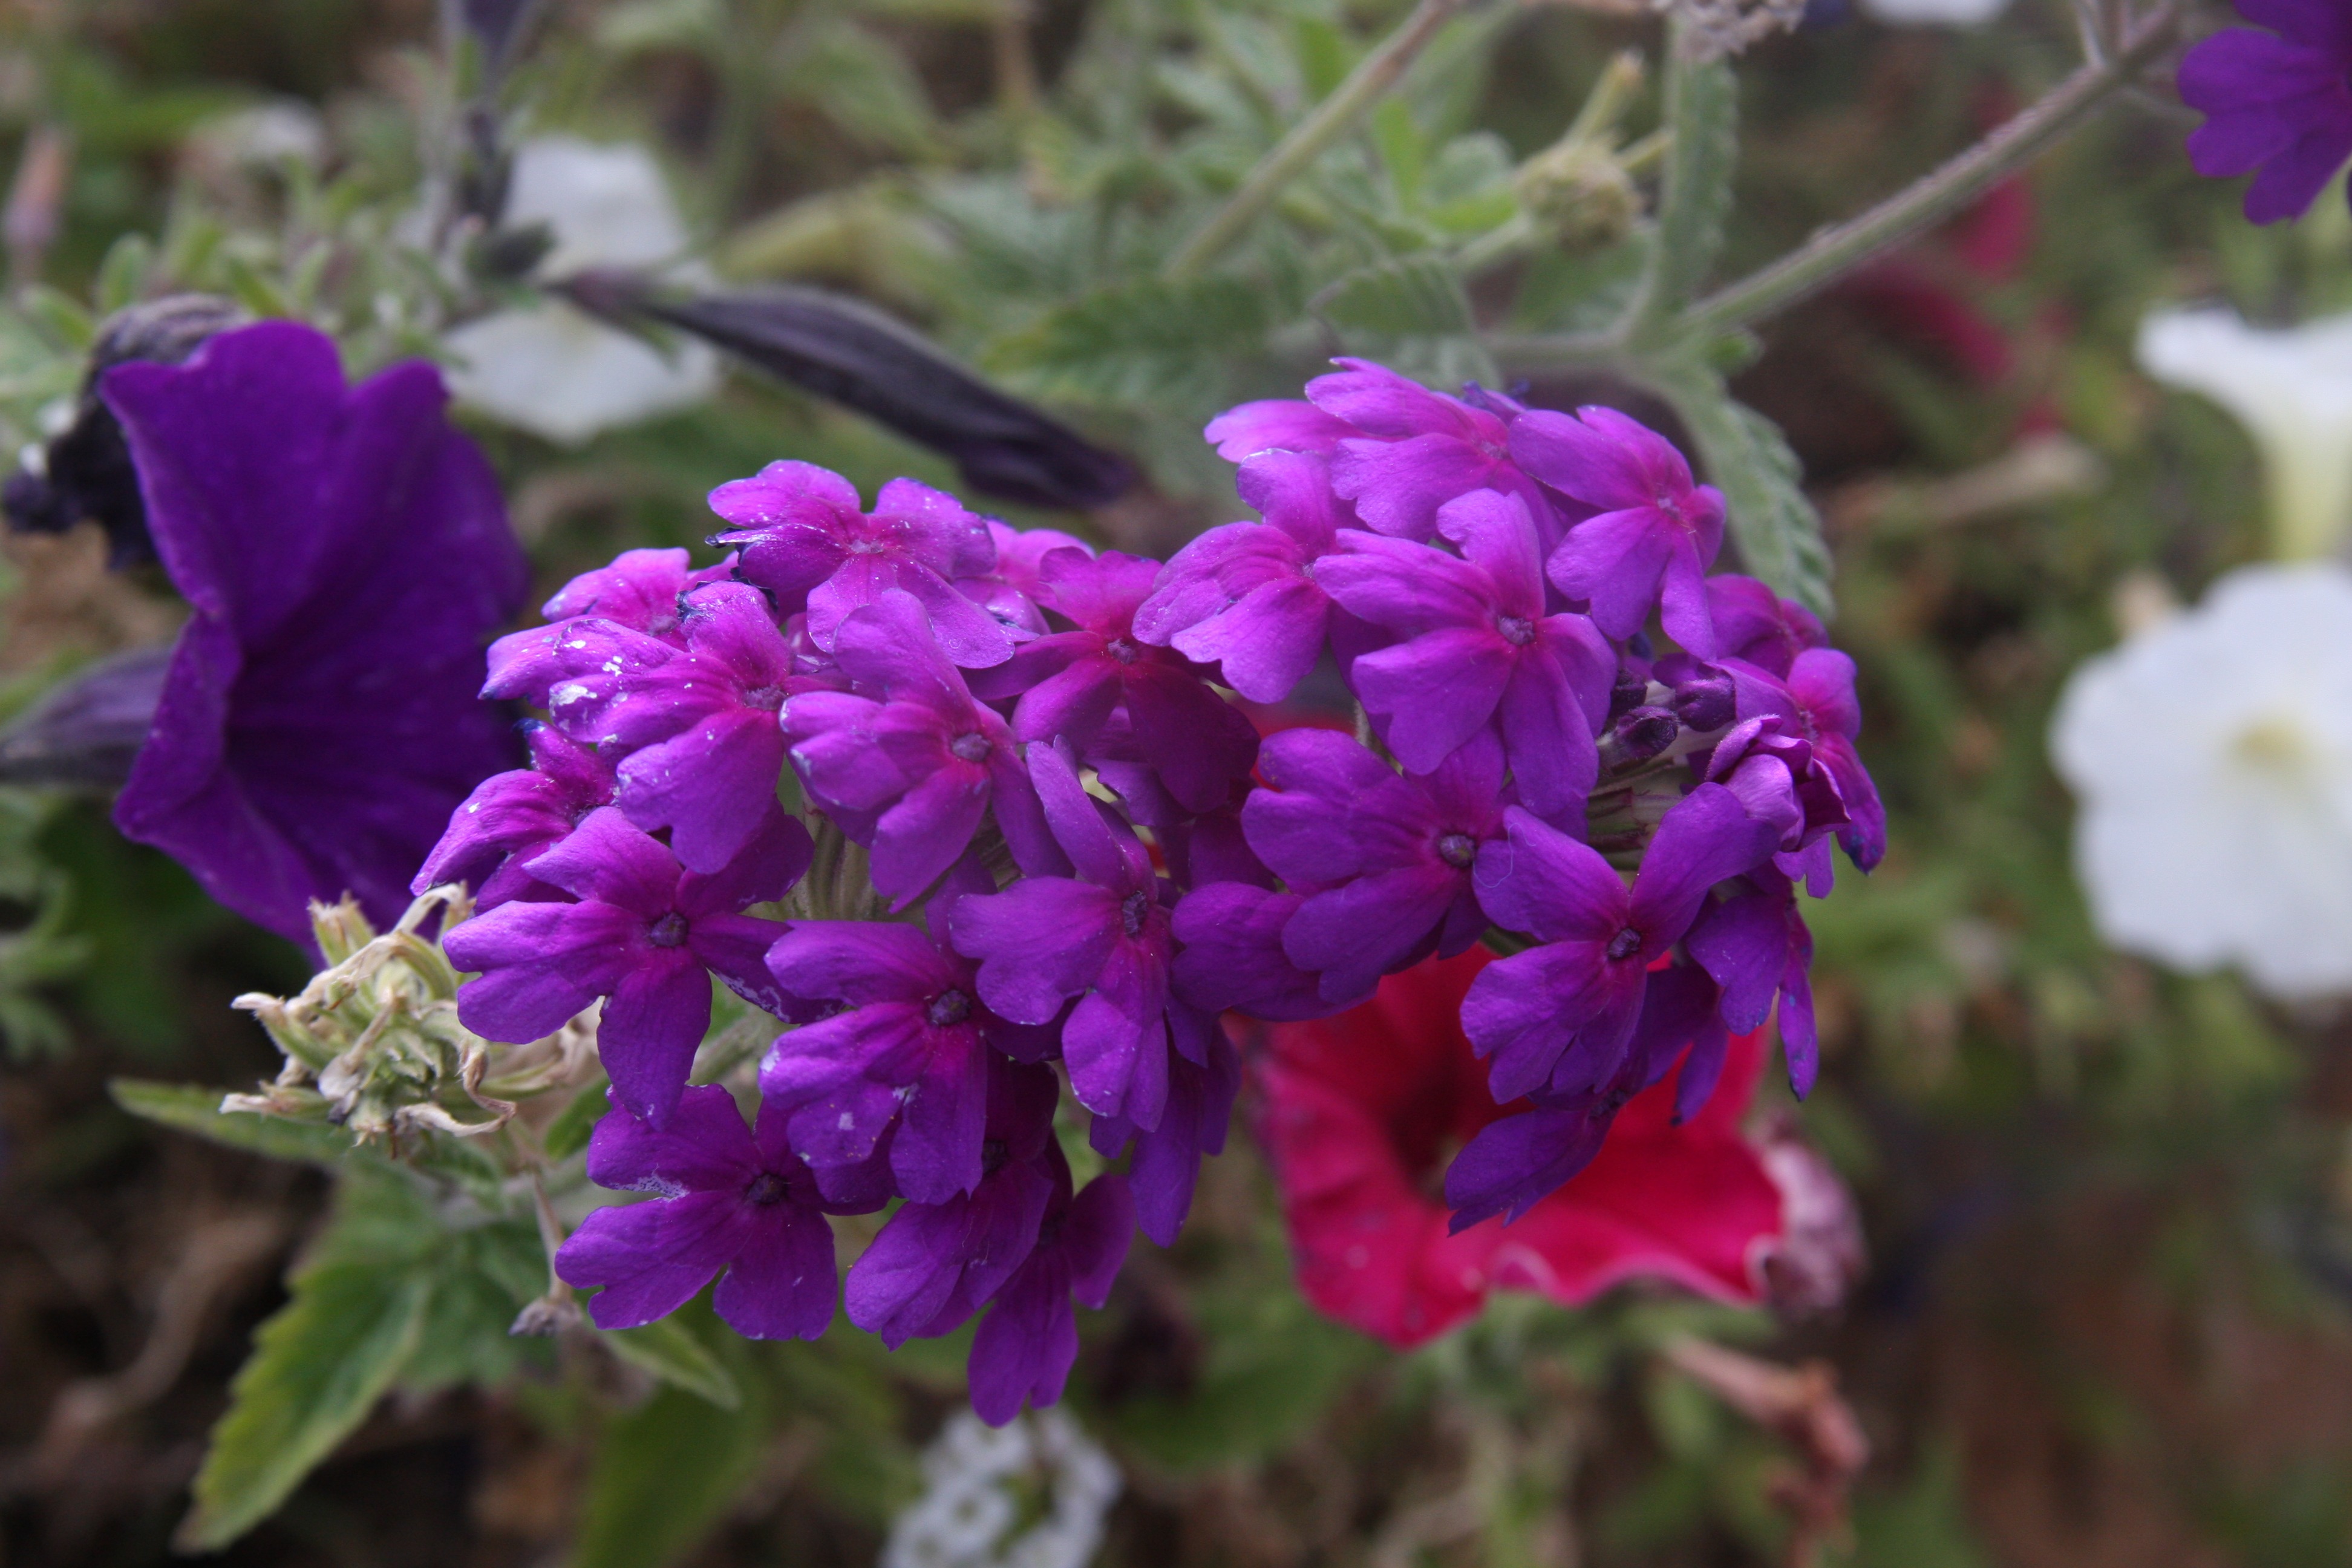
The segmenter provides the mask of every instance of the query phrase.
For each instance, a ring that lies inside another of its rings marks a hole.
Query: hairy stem
[[[1171,279],[1193,276],[1219,256],[1272,205],[1283,189],[1360,119],[1394,84],[1446,21],[1465,6],[1469,0],[1421,0],[1412,12],[1320,103],[1260,159],[1234,195],[1190,237],[1168,262],[1163,274]]]

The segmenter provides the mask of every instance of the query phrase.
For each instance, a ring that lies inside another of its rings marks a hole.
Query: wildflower
[[[1463,1005],[1464,1026],[1481,1058],[1492,1057],[1491,1087],[1497,1101],[1513,1100],[1544,1085],[1561,1094],[1589,1089],[1609,1079],[1624,1059],[1643,1003],[1650,968],[1680,941],[1713,885],[1750,869],[1770,856],[1778,837],[1771,826],[1749,817],[1733,795],[1720,784],[1702,784],[1663,819],[1631,890],[1598,852],[1516,806],[1506,811],[1507,837],[1481,847],[1476,871],[1479,900],[1498,925],[1534,935],[1541,944],[1501,962],[1481,975]]]
[[[442,883],[463,882],[475,889],[477,906],[483,910],[530,893],[535,883],[528,867],[539,853],[566,837],[592,810],[612,804],[614,784],[611,768],[591,750],[581,746],[550,726],[532,721],[526,731],[532,768],[499,773],[481,783],[450,816],[448,827],[410,885],[415,895]]]
[[[1788,880],[1760,868],[1746,874],[1755,890],[1742,891],[1707,910],[1686,936],[1687,951],[1721,988],[1720,1016],[1727,1027],[1737,1034],[1758,1030],[1778,1005],[1778,1028],[1792,1091],[1800,1100],[1809,1095],[1818,1074],[1818,1041],[1809,973],[1814,946]]]
[[[2293,998],[2352,991],[2352,703],[2351,574],[2333,563],[2243,567],[2218,581],[2200,605],[2084,662],[2069,679],[2052,724],[2052,757],[2080,803],[2074,861],[2100,932],[2115,945],[2190,971],[2236,964],[2264,990]]]
[[[975,1334],[968,1363],[971,1407],[982,1420],[1000,1426],[1019,1414],[1024,1401],[1043,1409],[1058,1402],[1079,1349],[1072,1298],[1097,1310],[1105,1304],[1128,1250],[1135,1224],[1135,1208],[1124,1178],[1115,1172],[1099,1174],[1074,1197],[1068,1164],[1057,1143],[1046,1144],[1044,1163],[1055,1185],[1032,1249],[993,1297],[989,1316]]]
[[[1822,647],[1797,654],[1784,680],[1775,679],[1757,668],[1732,661],[1726,664],[1737,689],[1740,719],[1769,718],[1778,721],[1784,731],[1801,737],[1811,748],[1811,768],[1826,780],[1849,819],[1837,835],[1857,868],[1868,873],[1883,859],[1885,847],[1885,809],[1854,743],[1860,728],[1860,707],[1854,693],[1855,665],[1848,655]],[[1818,822],[1825,806],[1810,806]]]
[[[1173,1247],[1189,1212],[1202,1158],[1222,1152],[1242,1076],[1240,1058],[1221,1026],[1209,1031],[1205,1063],[1198,1065],[1180,1055],[1172,1058],[1166,1110],[1156,1128],[1145,1130],[1118,1116],[1094,1117],[1088,1132],[1092,1148],[1106,1158],[1116,1158],[1133,1142],[1135,1153],[1127,1179],[1136,1222],[1158,1245]]]
[[[1611,637],[1624,639],[1642,630],[1654,605],[1661,605],[1664,628],[1684,649],[1704,658],[1715,655],[1717,639],[1703,577],[1721,547],[1725,518],[1723,498],[1713,487],[1695,483],[1687,462],[1674,446],[1638,422],[1605,406],[1587,406],[1575,418],[1548,410],[1530,411],[1514,424],[1512,453],[1528,471],[1592,510],[1572,525],[1546,564],[1549,578],[1571,601],[1587,603],[1594,624]]]
[[[1112,1460],[1058,1409],[992,1430],[969,1411],[951,1415],[920,1458],[927,1491],[893,1521],[879,1568],[989,1568],[1017,1563],[1025,1568],[1087,1568],[1097,1554],[1104,1534],[1104,1519],[1120,1490],[1119,1472]],[[1050,1495],[1041,1520],[1026,1506],[1038,1484]]]
[[[709,584],[728,581],[732,575],[732,556],[709,568],[692,568],[686,549],[633,549],[621,553],[609,564],[575,577],[543,605],[541,614],[551,624],[588,616],[639,632],[682,648],[687,645],[681,628],[688,595]]]
[[[1719,1301],[1753,1303],[1762,1291],[1755,1261],[1783,1235],[1783,1203],[1758,1153],[1737,1134],[1761,1065],[1761,1045],[1752,1037],[1733,1042],[1721,1089],[1703,1112],[1678,1124],[1664,1086],[1633,1097],[1620,1114],[1604,1147],[1579,1177],[1507,1226],[1493,1217],[1449,1235],[1446,1207],[1426,1190],[1447,1149],[1509,1114],[1494,1101],[1457,1016],[1465,992],[1493,960],[1477,948],[1388,976],[1373,1001],[1328,1020],[1276,1026],[1251,1075],[1257,1125],[1276,1177],[1303,1294],[1319,1310],[1401,1350],[1430,1340],[1475,1315],[1491,1289],[1528,1290],[1575,1306],[1629,1279],[1654,1278]]]
[[[1255,702],[1283,701],[1313,668],[1326,644],[1332,602],[1312,574],[1316,562],[1337,549],[1338,531],[1355,521],[1331,490],[1327,461],[1308,453],[1266,452],[1244,462],[1237,482],[1242,497],[1264,514],[1263,523],[1236,522],[1210,530],[1186,545],[1166,565],[1134,616],[1135,636],[1144,643],[1168,647],[1202,665],[1215,665],[1224,683]]]
[[[1213,1022],[1172,992],[1171,913],[1147,852],[1130,831],[1112,826],[1082,787],[1070,763],[1051,746],[1036,745],[1029,750],[1029,765],[1054,836],[1075,867],[1077,877],[1027,877],[992,896],[965,898],[955,905],[949,921],[955,947],[981,962],[977,978],[981,997],[993,1013],[1015,1024],[1042,1025],[1055,1021],[1069,999],[1077,1003],[1062,1025],[1062,1049],[1075,1098],[1097,1115],[1120,1116],[1145,1131],[1158,1127],[1168,1093],[1168,1044],[1196,1063],[1203,1061]]]
[[[821,649],[831,651],[838,627],[850,612],[896,588],[913,595],[930,617],[934,636],[954,663],[968,668],[1001,664],[1013,652],[1014,639],[998,620],[952,585],[952,579],[983,577],[996,568],[996,549],[983,522],[954,499],[907,478],[885,484],[870,514],[863,510],[857,490],[839,475],[807,463],[779,460],[751,478],[730,481],[710,492],[709,508],[733,527],[710,542],[740,548],[737,576],[769,592],[783,616],[806,612],[809,638]]]
[[[517,609],[527,568],[508,528],[494,476],[473,445],[446,424],[439,374],[425,363],[404,363],[348,387],[331,340],[298,323],[273,321],[215,335],[183,363],[130,363],[106,373],[101,391],[127,437],[157,551],[193,612],[177,642],[150,732],[113,810],[122,833],[177,858],[218,901],[297,942],[309,938],[308,904],[355,894],[371,919],[389,926],[408,902],[408,881],[467,791],[513,761],[513,741],[500,714],[475,700],[483,639]]]
[[[719,380],[717,355],[708,345],[689,341],[658,350],[638,336],[604,325],[566,300],[551,296],[530,306],[500,310],[455,328],[443,340],[456,363],[449,379],[459,399],[500,421],[564,445],[577,446],[598,433],[690,407],[712,395]],[[553,245],[537,267],[537,277],[556,280],[592,268],[656,268],[676,263],[689,243],[659,166],[646,148],[633,143],[601,146],[565,135],[526,141],[514,154],[501,223],[509,231],[543,225]]]
[[[854,691],[812,690],[789,699],[782,717],[793,763],[809,791],[857,841],[871,845],[873,886],[903,908],[939,879],[967,847],[984,816],[992,812],[1019,865],[1040,870],[1067,868],[1049,835],[1017,744],[1004,721],[972,698],[962,675],[934,642],[923,608],[911,595],[894,590],[847,616],[838,632],[834,654]]]
[[[1302,728],[1270,736],[1262,748],[1261,771],[1267,787],[1254,792],[1244,812],[1244,828],[1258,856],[1305,897],[1282,931],[1282,950],[1300,970],[1319,973],[1322,997],[1337,1005],[1369,993],[1381,973],[1410,966],[1433,952],[1450,958],[1477,941],[1489,922],[1475,894],[1473,870],[1481,845],[1503,836],[1503,749],[1491,734],[1475,735],[1424,778],[1399,774],[1347,734]]]
[[[683,869],[668,850],[608,806],[591,813],[572,835],[531,861],[532,877],[578,901],[515,901],[480,914],[450,931],[444,944],[454,965],[478,973],[457,994],[461,1020],[487,1038],[519,1042],[540,1038],[602,995],[599,1050],[621,1103],[658,1128],[666,1124],[686,1085],[695,1051],[709,1026],[711,1005],[707,968],[753,1005],[782,1012],[786,1000],[763,961],[768,947],[785,932],[782,924],[741,914],[751,904],[781,898],[806,869],[812,850],[807,831],[772,805],[763,826],[724,870],[712,876]]]
[[[1754,665],[1780,679],[1785,679],[1797,654],[1827,645],[1827,636],[1818,618],[1798,602],[1781,597],[1768,585],[1754,578],[1725,573],[1706,580],[1708,615],[1716,628],[1719,653]]]
[[[1306,900],[1300,893],[1276,891],[1249,882],[1215,881],[1194,888],[1177,905],[1171,929],[1181,945],[1171,972],[1177,994],[1195,1007],[1211,1014],[1236,1010],[1264,1020],[1321,1017],[1334,1009],[1322,996],[1320,974],[1299,967],[1285,952],[1283,934]]]
[[[788,1150],[782,1113],[764,1104],[749,1128],[727,1089],[714,1085],[684,1089],[665,1126],[647,1124],[616,1103],[593,1132],[587,1160],[589,1177],[603,1186],[657,1194],[651,1201],[595,1209],[555,1253],[557,1277],[576,1289],[598,1289],[588,1308],[599,1328],[632,1328],[668,1315],[724,1269],[711,1303],[719,1317],[746,1337],[819,1339],[832,1322],[839,1292],[829,1214],[867,1212],[882,1205],[879,1191],[844,1204],[822,1195],[807,1166]]]
[[[2137,353],[2143,369],[2169,384],[2200,393],[2227,408],[2252,437],[2263,463],[2271,519],[2273,554],[2287,560],[2317,559],[2334,552],[2352,528],[2352,314],[2335,315],[2279,331],[2250,327],[2226,308],[2154,311],[2141,324]]]
[[[1234,781],[1249,773],[1257,737],[1247,719],[1216,695],[1182,655],[1145,643],[1135,631],[1134,619],[1160,574],[1159,563],[1113,551],[1089,560],[1074,552],[1054,551],[1040,563],[1038,593],[1043,604],[1076,623],[1075,630],[1046,635],[1023,646],[1009,661],[975,677],[974,690],[988,700],[1019,697],[1013,717],[1013,733],[1024,742],[1064,738],[1090,758],[1122,708],[1136,758],[1149,764],[1170,795],[1188,812],[1208,811],[1225,802]]]
[[[2244,200],[2245,217],[2255,224],[2301,216],[2352,156],[2352,24],[2336,0],[2240,0],[2239,14],[2272,32],[2235,26],[2214,34],[2189,51],[2179,67],[2178,84],[2183,102],[2209,117],[2187,142],[2190,161],[2200,174],[2219,178],[2257,173]]]
[[[1495,491],[1478,491],[1447,502],[1438,514],[1438,528],[1463,548],[1462,559],[1410,541],[1350,534],[1349,552],[1320,563],[1318,578],[1344,610],[1397,635],[1399,641],[1354,660],[1351,680],[1363,707],[1385,723],[1384,739],[1408,772],[1425,774],[1491,723],[1497,731],[1522,798],[1530,809],[1548,816],[1580,807],[1598,773],[1596,736],[1616,668],[1616,656],[1587,616],[1547,612],[1534,524],[1522,500]]]

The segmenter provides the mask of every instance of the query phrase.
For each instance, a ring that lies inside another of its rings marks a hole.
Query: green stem
[[[1879,252],[1956,211],[2086,120],[2173,41],[2178,19],[2177,5],[2169,2],[2128,27],[2116,47],[2105,58],[2087,62],[2053,90],[1968,150],[1859,216],[1823,232],[1788,255],[1689,307],[1675,323],[1684,339],[1710,340],[1798,302]]]
[[[1463,8],[1469,0],[1422,0],[1410,16],[1297,126],[1261,158],[1234,195],[1183,244],[1165,266],[1164,276],[1176,280],[1197,274],[1237,239],[1272,205],[1284,188],[1354,125],[1393,85],[1446,21]]]

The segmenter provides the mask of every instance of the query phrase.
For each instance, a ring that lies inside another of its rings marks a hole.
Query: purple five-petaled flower
[[[783,1112],[764,1103],[749,1129],[727,1089],[708,1085],[685,1090],[666,1127],[656,1128],[616,1108],[598,1121],[586,1158],[589,1176],[602,1186],[657,1194],[652,1201],[593,1210],[555,1254],[554,1271],[569,1286],[599,1290],[588,1306],[593,1321],[607,1331],[635,1327],[668,1315],[724,1269],[711,1304],[720,1318],[747,1337],[818,1339],[831,1323],[839,1292],[829,1213],[868,1213],[887,1200],[887,1191],[875,1185],[849,1201],[831,1201],[819,1193],[811,1172],[786,1146]]]
[[[478,973],[458,990],[459,1016],[467,1027],[490,1039],[525,1043],[550,1035],[599,997],[606,998],[598,1028],[599,1051],[616,1092],[631,1112],[661,1127],[677,1105],[712,1013],[707,969],[755,1005],[781,1013],[789,1004],[764,963],[767,948],[786,931],[782,923],[744,915],[747,906],[781,898],[807,868],[813,849],[806,829],[771,803],[763,827],[722,871],[709,875],[683,870],[668,848],[634,826],[614,807],[593,811],[565,840],[541,851],[530,864],[531,877],[577,901],[510,901],[460,924],[445,940],[448,957],[461,970]]]
[[[1079,1349],[1072,1297],[1096,1310],[1105,1305],[1127,1253],[1136,1224],[1136,1206],[1123,1175],[1107,1171],[1073,1195],[1071,1173],[1058,1143],[1048,1143],[1043,1161],[1054,1187],[1030,1252],[995,1294],[989,1315],[976,1332],[967,1368],[972,1410],[990,1425],[1003,1426],[1017,1415],[1025,1400],[1042,1408],[1058,1402]]]
[[[502,773],[484,781],[452,814],[447,829],[411,883],[412,894],[447,882],[464,882],[473,889],[478,908],[485,910],[513,899],[535,896],[530,863],[542,850],[566,837],[590,812],[612,803],[615,781],[609,764],[551,726],[531,721],[526,731],[532,768]]]
[[[1790,879],[1759,868],[1746,874],[1752,888],[1712,906],[1695,924],[1685,940],[1688,952],[1722,989],[1721,1016],[1728,1029],[1742,1034],[1761,1026],[1778,1001],[1778,1030],[1792,1090],[1801,1100],[1809,1094],[1819,1073],[1818,1037],[1809,976],[1813,941],[1797,906]]]
[[[1884,858],[1886,844],[1885,812],[1875,786],[1855,747],[1862,713],[1854,690],[1855,667],[1851,657],[1832,648],[1817,647],[1797,654],[1783,680],[1738,660],[1725,660],[1724,668],[1734,679],[1739,719],[1770,717],[1811,744],[1813,766],[1827,775],[1850,819],[1837,836],[1856,867],[1867,874]]]
[[[2339,0],[2237,0],[2240,16],[2271,32],[2231,27],[2206,38],[2187,53],[2179,68],[2178,84],[2183,102],[2209,117],[2187,140],[2190,161],[2200,174],[2221,178],[2257,173],[2244,198],[2245,217],[2257,225],[2301,216],[2352,156],[2352,11]]]

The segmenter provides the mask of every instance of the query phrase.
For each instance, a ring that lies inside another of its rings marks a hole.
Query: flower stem
[[[1172,279],[1192,277],[1220,255],[1276,199],[1282,190],[1360,120],[1393,85],[1446,21],[1465,6],[1470,0],[1421,0],[1412,12],[1325,99],[1260,159],[1233,195],[1183,244],[1167,264],[1163,275]]]
[[[2068,132],[2102,107],[2173,41],[2179,16],[2176,5],[2168,2],[2127,27],[2111,52],[2085,63],[2055,89],[1979,142],[1874,207],[1826,231],[1773,263],[1693,304],[1675,322],[1681,335],[1706,341],[1788,307],[1822,289],[1870,257],[1958,209]]]

